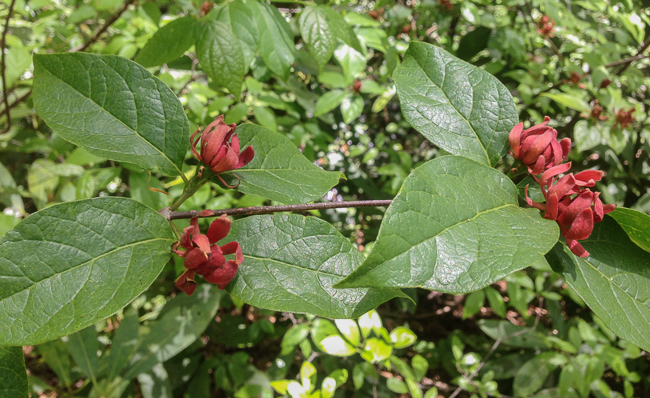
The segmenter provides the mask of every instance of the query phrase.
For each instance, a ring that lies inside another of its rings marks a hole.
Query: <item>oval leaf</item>
[[[610,213],[610,217],[614,218],[633,242],[646,251],[650,252],[650,216],[644,213],[635,210],[619,207],[614,212]]]
[[[545,256],[555,271],[559,273],[609,329],[620,337],[646,350],[650,350],[650,262],[648,253],[632,242],[628,236],[612,217],[607,216],[602,222],[595,225],[591,236],[586,240],[580,242],[590,254],[587,258],[580,258],[572,254],[565,244],[558,244]]]
[[[317,218],[295,215],[253,216],[233,222],[228,241],[239,241],[245,258],[236,277],[227,287],[228,293],[253,306],[278,311],[298,313],[308,313],[331,318],[355,318],[401,293],[395,289],[335,289],[331,286],[341,280],[363,260],[363,255],[330,224]]]
[[[134,60],[144,67],[150,67],[162,65],[178,58],[193,45],[196,40],[199,24],[192,17],[186,16],[174,20],[168,23],[157,31],[146,44]]]
[[[34,55],[34,102],[37,112],[54,131],[66,140],[84,148],[90,153],[108,159],[136,164],[148,170],[157,169],[169,175],[181,175],[181,168],[189,143],[189,124],[181,104],[175,95],[167,86],[138,64],[121,57],[77,53],[71,54]]]
[[[255,149],[255,156],[251,162],[243,168],[235,170],[231,173],[223,173],[222,177],[237,175],[241,181],[238,190],[244,193],[257,195],[284,203],[304,203],[320,198],[328,192],[330,188],[338,184],[339,178],[344,177],[340,172],[329,172],[322,169],[310,162],[291,141],[282,134],[270,130],[253,124],[245,124],[237,128],[240,145],[242,149],[250,145]],[[237,179],[232,177],[233,184],[237,184]]]
[[[313,6],[308,6],[302,12],[299,19],[301,34],[303,39],[306,43],[309,51],[316,61],[321,71],[331,58],[336,47],[337,41],[337,37],[333,35],[333,31],[329,24],[328,18],[324,11],[325,7]]]
[[[493,165],[506,153],[509,132],[519,119],[513,99],[507,88],[488,72],[458,59],[440,48],[426,43],[412,42],[405,55],[403,63],[396,69],[393,75],[402,106],[402,112],[409,123],[434,144],[453,154],[467,157],[487,165]]]
[[[138,202],[126,198],[106,197],[59,204],[30,215],[0,240],[0,330],[0,345],[33,345],[70,334],[109,316],[125,306],[143,292],[156,278],[170,257],[170,247],[175,238],[166,220],[154,210]]]
[[[217,12],[216,19],[224,23],[230,27],[230,31],[238,38],[241,46],[245,61],[245,72],[247,72],[248,68],[255,57],[258,47],[260,38],[253,7],[249,7],[240,0],[236,0],[228,3],[223,6]]]
[[[458,294],[477,290],[535,262],[554,245],[558,238],[558,228],[555,222],[543,219],[537,210],[518,208],[516,187],[506,176],[496,170],[463,157],[445,156],[426,163],[414,171],[406,180],[401,190],[387,211],[376,242],[370,254],[361,266],[335,287],[418,287]]]
[[[246,66],[243,53],[238,40],[226,24],[218,21],[208,21],[202,30],[202,33],[196,45],[197,56],[202,67],[209,77],[222,86],[229,90],[229,92],[239,99],[244,78]]]
[[[27,376],[26,371],[22,347],[17,346],[13,347],[0,347],[0,397],[15,398],[29,397]]]
[[[292,30],[286,21],[275,7],[262,2],[253,2],[249,3],[255,12],[256,21],[260,34],[260,53],[264,62],[272,72],[280,76],[285,80],[288,79],[290,69],[294,62],[295,54],[295,48]]]

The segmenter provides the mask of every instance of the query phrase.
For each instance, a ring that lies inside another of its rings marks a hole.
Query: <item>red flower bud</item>
[[[547,126],[550,119],[547,115],[544,120],[544,122],[523,131],[523,123],[517,124],[511,131],[509,135],[509,141],[513,156],[519,159],[527,165],[528,169],[531,174],[540,174],[546,169],[559,165],[568,155],[571,144],[570,139],[565,138],[558,142],[557,139],[557,131],[551,127]]]
[[[206,281],[217,285],[219,289],[224,289],[235,276],[239,266],[244,260],[240,245],[236,242],[225,243],[222,247],[216,243],[226,237],[230,230],[231,223],[226,215],[222,215],[211,223],[206,235],[200,233],[198,225],[198,217],[192,218],[190,227],[185,228],[178,244],[185,250],[173,249],[174,253],[184,258],[184,266],[188,269],[176,280],[176,285],[190,296],[196,288],[196,283],[193,279],[195,274],[203,276]],[[224,255],[235,254],[235,259],[226,261]],[[212,211],[206,210],[199,215],[211,215]]]
[[[635,111],[634,107],[628,111],[619,110],[616,114],[616,120],[615,127],[617,123],[621,125],[619,126],[623,129],[627,128],[635,119],[632,115]]]
[[[247,147],[243,152],[240,152],[239,140],[235,132],[236,128],[235,124],[225,125],[223,114],[221,115],[205,128],[198,138],[199,128],[191,137],[192,144],[191,149],[194,156],[205,164],[216,174],[240,168],[249,163],[254,158],[254,151],[251,146]],[[196,150],[199,139],[201,140],[200,153]]]

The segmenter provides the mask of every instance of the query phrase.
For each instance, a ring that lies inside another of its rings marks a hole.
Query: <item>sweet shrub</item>
[[[650,343],[650,135],[646,87],[650,86],[648,14],[633,2],[479,1],[274,2],[232,0],[225,2],[126,2],[6,2],[1,49],[2,80],[0,195],[0,389],[24,397],[50,390],[58,396],[111,397],[206,396],[320,398],[406,395],[423,398],[469,396],[564,397],[647,396]]]

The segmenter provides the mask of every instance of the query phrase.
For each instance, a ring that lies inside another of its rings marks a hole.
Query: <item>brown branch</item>
[[[621,61],[625,61],[626,62],[621,62],[619,63],[624,63],[623,67],[619,69],[616,73],[618,75],[622,75],[623,72],[631,65],[633,61],[644,58],[643,55],[642,57],[644,51],[650,47],[650,38],[643,43],[642,44],[637,51],[637,55],[633,57],[628,58]],[[610,66],[609,64],[605,66]]]
[[[126,0],[117,12],[113,14],[110,18],[105,21],[104,25],[91,36],[85,43],[68,51],[73,52],[83,51],[89,47],[97,41],[100,37],[113,23],[117,21],[122,14],[127,10],[129,6],[135,2],[135,0]]]
[[[32,91],[30,88],[24,95],[23,95],[17,99],[7,107],[5,104],[5,109],[3,109],[0,113],[0,117],[6,113],[8,114],[7,110],[9,110],[14,107],[21,102],[25,101],[31,95]],[[9,117],[8,115],[8,119],[9,121]]]
[[[1,74],[3,94],[3,100],[5,105],[5,109],[9,110],[8,95],[9,92],[7,87],[6,76],[6,71],[5,62],[6,56],[5,52],[6,44],[6,37],[9,27],[11,17],[16,0],[12,0],[9,7],[3,32],[0,47],[1,52],[2,50],[1,59],[1,67],[2,71]],[[7,122],[5,127],[0,134],[4,134],[10,130],[12,123],[10,115],[10,112],[7,111]]]
[[[187,219],[195,217],[216,217],[224,214],[233,216],[236,215],[250,215],[269,214],[279,212],[303,211],[342,208],[351,208],[370,207],[389,206],[393,200],[367,200],[365,201],[355,201],[329,202],[305,204],[288,205],[268,206],[251,207],[230,209],[223,209],[213,210],[213,214],[203,216],[199,216],[200,211],[192,211],[176,212],[170,211],[168,207],[158,211],[168,220]]]

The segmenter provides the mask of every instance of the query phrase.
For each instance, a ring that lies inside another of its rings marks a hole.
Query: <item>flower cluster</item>
[[[548,37],[554,37],[553,30],[554,32],[555,22],[551,20],[548,16],[544,15],[543,15],[538,22],[538,27],[536,28],[538,32],[539,33],[543,36]]]
[[[207,165],[213,173],[218,174],[232,170],[238,169],[249,163],[254,158],[254,151],[251,146],[247,147],[244,151],[240,151],[239,139],[235,132],[236,128],[235,124],[228,125],[224,121],[224,116],[220,115],[210,124],[204,129],[200,136],[196,136],[201,132],[199,128],[191,137],[191,149],[194,156],[200,161]],[[200,153],[196,150],[199,140],[201,141]]]
[[[637,110],[633,108],[629,109],[631,110],[625,111],[621,108],[617,113],[615,110],[616,114],[616,118],[615,126],[617,125],[616,124],[620,124],[621,129],[624,129],[628,127],[635,119],[633,115],[632,114]]]
[[[569,171],[572,163],[562,163],[568,154],[571,142],[567,137],[557,142],[557,131],[547,126],[550,118],[546,117],[544,122],[524,131],[522,122],[515,126],[510,133],[509,140],[513,155],[528,166],[528,171],[540,185],[542,193],[546,201],[544,205],[532,201],[528,196],[528,186],[526,186],[526,201],[531,206],[544,211],[544,218],[557,222],[568,246],[575,255],[586,258],[589,254],[578,241],[586,239],[590,236],[595,223],[602,221],[604,215],[614,210],[617,205],[604,205],[599,197],[600,192],[592,192],[589,188],[602,178],[602,171],[594,170],[587,170],[576,174],[570,173],[560,177],[560,175]]]
[[[205,210],[191,220],[191,225],[184,229],[182,236],[173,249],[174,253],[183,258],[186,270],[176,281],[176,285],[187,294],[191,296],[196,288],[196,283],[193,278],[195,274],[203,276],[206,281],[217,285],[219,289],[224,289],[235,276],[244,258],[238,242],[231,242],[220,246],[216,243],[226,237],[230,230],[231,222],[225,214],[221,216],[212,222],[206,234],[201,234],[198,225],[198,216],[208,216],[214,213],[210,210]],[[235,254],[235,259],[226,261],[224,255]],[[179,244],[185,250],[178,249]]]

